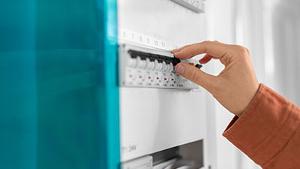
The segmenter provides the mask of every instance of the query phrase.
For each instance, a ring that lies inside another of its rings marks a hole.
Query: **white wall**
[[[251,51],[252,59],[259,81],[264,82],[266,81],[265,72],[265,50],[264,21],[266,13],[263,13],[264,9],[264,5],[261,0],[226,0],[228,1],[220,0],[211,0],[208,7],[209,21],[209,38],[227,43],[233,43],[245,46]],[[255,164],[222,136],[224,130],[234,115],[231,114],[211,98],[208,106],[212,112],[211,118],[215,120],[215,125],[216,129],[214,134],[216,139],[215,143],[216,147],[214,156],[212,155],[216,160],[213,167],[220,169],[224,168],[231,169],[254,169],[259,167]],[[211,72],[218,73],[223,67],[216,63],[211,63],[209,68]],[[211,133],[210,137],[213,137]]]
[[[229,0],[225,1],[219,0],[210,0],[208,8],[209,18],[209,35],[210,39],[217,40],[227,43],[236,43],[247,47],[251,53],[258,80],[263,83],[273,88],[296,103],[300,104],[300,93],[297,89],[300,83],[298,70],[300,62],[299,56],[300,54],[299,45],[300,33],[299,28],[300,4],[300,0],[250,0]],[[251,169],[260,168],[242,153],[221,136],[224,129],[232,117],[226,110],[217,104],[211,98],[208,106],[211,111],[210,118],[215,119],[215,132],[210,133],[211,140],[215,137],[215,142],[216,147],[210,149],[215,150],[211,154],[212,159],[216,159],[213,168],[224,169]],[[221,68],[214,63],[209,66],[210,71],[215,73]]]
[[[237,168],[237,149],[229,142],[222,136],[223,131],[231,120],[233,116],[213,99],[212,96],[208,95],[208,116],[210,121],[214,121],[215,126],[215,131],[211,131],[211,126],[209,126],[209,140],[213,142],[209,148],[213,151],[210,154],[210,159],[215,160],[211,162],[213,168],[217,168],[219,169],[224,168],[229,169],[233,169]],[[228,0],[226,1],[222,0],[211,0],[207,1],[208,27],[208,36],[210,40],[216,40],[221,41],[227,43],[234,43],[234,22],[233,18],[234,12],[234,0]],[[215,74],[222,69],[222,65],[214,61],[205,66],[208,71]],[[212,147],[214,143],[216,147]]]

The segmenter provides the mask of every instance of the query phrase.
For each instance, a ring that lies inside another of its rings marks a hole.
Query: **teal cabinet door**
[[[9,1],[1,1],[0,4],[0,169],[36,169],[37,149],[37,102],[36,69],[35,44],[35,4],[33,0],[13,0]]]
[[[117,6],[116,0],[13,0],[0,2],[0,106],[0,168],[15,169],[111,169],[119,168],[120,157],[119,122],[119,101],[117,75]]]

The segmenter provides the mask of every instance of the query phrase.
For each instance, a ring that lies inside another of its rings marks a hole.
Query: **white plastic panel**
[[[118,0],[119,29],[119,34],[121,42],[130,40],[138,43],[142,43],[142,41],[139,41],[139,34],[150,39],[149,43],[145,43],[146,45],[150,45],[154,47],[163,48],[158,42],[164,42],[168,49],[170,49],[184,45],[192,43],[196,43],[202,40],[206,40],[206,26],[205,13],[196,13],[177,4],[169,0]],[[124,31],[130,34],[126,38],[122,36]],[[155,40],[157,41],[157,45],[150,42]],[[132,39],[132,34],[136,38]]]
[[[199,90],[179,90],[175,92],[173,91],[177,89],[159,89],[143,88],[139,89],[133,88],[121,88],[121,112],[122,154],[122,160],[124,161],[128,160],[180,145],[196,141],[205,138],[206,132],[206,118],[205,109],[206,111],[204,92]]]

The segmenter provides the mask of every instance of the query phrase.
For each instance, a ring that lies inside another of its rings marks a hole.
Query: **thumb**
[[[190,80],[199,85],[205,88],[206,90],[211,91],[212,91],[215,85],[216,77],[212,75],[206,73],[199,69],[194,66],[187,63],[181,63],[183,62],[179,63],[178,63],[175,68],[177,74],[178,74],[184,77],[189,80]]]

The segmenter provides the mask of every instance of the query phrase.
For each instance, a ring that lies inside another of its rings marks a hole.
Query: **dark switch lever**
[[[202,67],[202,65],[200,64],[196,64],[195,67],[199,69],[203,68]]]

